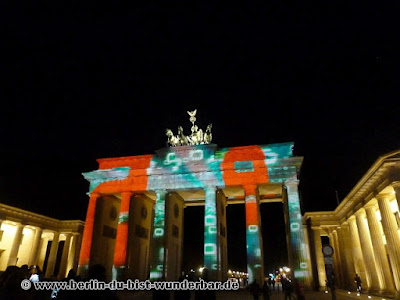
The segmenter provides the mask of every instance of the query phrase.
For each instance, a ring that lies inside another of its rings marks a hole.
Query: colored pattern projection
[[[153,235],[152,254],[150,270],[150,280],[159,279],[165,276],[164,264],[165,260],[164,238],[165,230],[165,203],[166,191],[162,190],[156,192],[156,200],[155,207]]]
[[[204,266],[209,270],[209,274],[211,278],[218,269],[219,263],[218,265],[217,237],[218,229],[217,220],[216,197],[216,188],[205,188],[205,208],[204,231]]]
[[[302,161],[292,155],[293,143],[283,143],[262,146],[251,146],[217,149],[214,144],[204,145],[172,147],[161,149],[154,155],[150,155],[116,158],[99,159],[99,170],[83,173],[84,177],[90,181],[90,193],[114,193],[142,191],[159,191],[202,188],[206,190],[205,209],[205,230],[204,261],[206,266],[212,269],[218,267],[216,237],[217,231],[215,203],[215,194],[216,188],[223,188],[227,186],[243,186],[246,191],[246,210],[248,270],[250,274],[254,273],[261,261],[261,257],[259,213],[257,208],[255,187],[259,184],[266,183],[282,183],[297,177],[297,173]],[[165,194],[157,192],[153,234],[151,274],[152,279],[160,278],[164,271],[162,266],[165,265],[164,252]],[[87,248],[82,250],[86,255],[80,259],[80,265],[86,263],[89,259]],[[298,243],[304,243],[303,236],[298,235],[293,242]],[[293,205],[297,205],[295,201],[289,201],[289,209],[294,210]],[[84,230],[90,232],[90,228]]]
[[[120,212],[118,221],[118,225],[116,239],[116,244],[115,248],[119,250],[114,252],[113,271],[115,279],[119,279],[119,273],[121,273],[125,267],[126,253],[126,247],[128,239],[128,231],[129,211],[131,196],[133,194],[126,192],[122,193]]]
[[[248,279],[251,284],[256,278],[258,282],[263,282],[263,259],[261,251],[261,246],[262,242],[261,237],[261,228],[256,192],[256,186],[249,186],[249,185],[245,187],[246,196],[245,197],[246,225],[246,243],[247,263]]]
[[[293,255],[293,261],[294,277],[303,281],[307,279],[309,275],[308,266],[307,244],[305,243],[305,239],[303,230],[300,204],[298,190],[298,181],[292,181],[286,183],[288,197],[290,238]]]

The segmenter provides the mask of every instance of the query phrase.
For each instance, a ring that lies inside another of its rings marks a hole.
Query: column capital
[[[364,211],[371,209],[376,209],[377,207],[377,203],[372,202],[371,204],[371,201],[369,202],[366,204],[365,204],[363,208],[366,210]]]
[[[389,184],[394,188],[400,188],[400,181],[394,181]]]
[[[203,189],[206,191],[211,191],[209,190],[213,191],[216,191],[217,189],[217,187],[215,186],[205,186]]]
[[[153,191],[157,194],[167,194],[168,192],[168,190],[164,189],[158,189]]]
[[[334,234],[333,233],[333,231],[337,229],[334,227],[327,227],[327,229],[328,235]]]
[[[361,216],[365,216],[366,213],[364,207],[363,207],[359,209],[355,212],[354,216],[355,215],[356,217]]]
[[[129,196],[133,194],[133,192],[131,191],[124,191],[120,193],[122,196],[126,195],[124,196]]]
[[[379,201],[386,200],[384,199],[389,199],[391,195],[390,193],[380,193],[376,195],[375,198]]]
[[[349,217],[348,217],[347,221],[349,224],[354,221],[355,221],[355,215],[354,214],[352,215]]]
[[[290,185],[294,185],[298,186],[299,184],[299,180],[297,179],[293,179],[285,181],[284,180],[284,185],[286,186]]]

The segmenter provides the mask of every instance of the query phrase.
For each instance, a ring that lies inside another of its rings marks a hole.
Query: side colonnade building
[[[44,277],[59,279],[65,278],[71,269],[77,270],[80,248],[84,226],[84,222],[79,220],[59,220],[0,203],[0,272],[5,271],[8,266],[15,265],[19,267],[23,265],[33,266],[37,266],[42,270]]]
[[[386,295],[399,297],[400,293],[400,218],[399,214],[400,200],[400,149],[382,156],[377,160],[334,211],[314,212],[308,212],[304,214],[303,221],[307,226],[310,244],[311,259],[313,267],[312,271],[315,287],[325,287],[326,274],[324,258],[322,251],[322,240],[329,240],[329,244],[334,248],[333,264],[336,286],[347,290],[354,291],[356,287],[354,280],[356,273],[361,277],[363,288],[372,294]]]

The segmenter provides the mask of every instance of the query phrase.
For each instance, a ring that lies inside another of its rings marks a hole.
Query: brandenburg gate
[[[195,125],[196,110],[189,113],[192,124],[192,135],[184,136],[182,127],[178,127],[178,135],[174,135],[171,130],[167,129],[168,146],[159,150],[153,155],[144,155],[98,159],[99,169],[82,174],[90,183],[89,200],[79,262],[79,273],[84,273],[90,265],[100,263],[105,266],[111,279],[156,279],[177,280],[181,274],[183,246],[183,223],[184,207],[194,205],[204,205],[204,265],[208,270],[210,280],[227,280],[227,238],[226,205],[240,203],[245,204],[246,230],[247,268],[250,283],[255,279],[259,284],[264,282],[264,263],[260,208],[260,203],[283,202],[289,263],[294,277],[308,287],[311,274],[307,237],[302,221],[298,189],[298,176],[303,158],[293,156],[293,143],[245,146],[219,149],[216,145],[211,143],[211,123],[204,132]]]

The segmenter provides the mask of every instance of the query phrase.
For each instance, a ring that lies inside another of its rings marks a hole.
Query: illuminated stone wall
[[[130,210],[129,227],[130,232],[128,242],[127,258],[126,259],[128,263],[129,269],[128,277],[143,280],[147,279],[149,270],[148,268],[150,247],[150,242],[152,234],[152,219],[153,201],[142,194],[137,194],[132,197]]]
[[[226,281],[228,272],[227,241],[227,231],[226,212],[226,208],[227,204],[226,201],[226,197],[222,191],[218,189],[216,197],[217,213],[218,235],[217,239],[218,247],[218,273],[216,278],[221,281]]]
[[[356,272],[361,278],[363,290],[371,294],[378,295],[382,298],[400,298],[400,213],[399,209],[400,199],[400,149],[381,156],[376,161],[367,171],[348,194],[342,200],[334,211],[306,212],[303,217],[307,222],[310,233],[314,240],[313,244],[315,248],[312,252],[315,256],[322,251],[321,236],[328,236],[330,245],[334,248],[333,261],[333,273],[337,287],[355,292],[354,276]],[[323,279],[330,276],[320,264],[313,274],[314,282],[321,282],[320,286],[324,288]],[[317,256],[313,260],[322,261]]]
[[[293,157],[293,142],[260,146],[249,146],[218,149],[216,145],[206,145],[171,147],[158,150],[154,155],[99,159],[99,170],[83,173],[84,177],[90,181],[89,194],[117,194],[123,192],[140,193],[147,191],[155,194],[154,215],[150,260],[150,279],[156,279],[170,275],[168,259],[170,248],[178,252],[177,258],[171,261],[180,261],[181,239],[175,245],[170,245],[171,237],[169,219],[173,213],[169,212],[167,191],[204,190],[205,217],[204,222],[204,264],[214,279],[226,278],[226,238],[221,235],[224,229],[226,235],[226,218],[222,213],[217,191],[227,187],[241,186],[245,191],[247,253],[249,280],[257,279],[261,282],[264,276],[261,222],[259,208],[260,203],[257,189],[257,185],[272,183],[282,185],[289,180],[297,179],[303,158]],[[88,221],[81,254],[80,266],[88,266],[88,253],[94,231]],[[304,236],[299,234],[290,236],[295,251],[302,252],[296,255],[301,258],[299,263],[305,263],[306,258],[302,253],[304,247]],[[298,197],[291,193],[288,210],[292,211],[289,222],[297,222],[299,207]],[[300,277],[308,275],[296,267],[296,274]],[[180,274],[174,270],[174,276]]]
[[[0,271],[4,271],[9,265],[16,265],[20,267],[25,264],[29,266],[36,265],[43,270],[45,261],[47,259],[47,267],[46,272],[47,276],[56,275],[60,278],[64,278],[70,269],[77,269],[78,259],[81,242],[80,236],[82,235],[84,222],[76,220],[62,221],[21,209],[3,204],[0,204]],[[48,242],[54,240],[56,235],[57,245],[56,251],[46,253]],[[64,242],[64,248],[58,247],[60,242]],[[55,265],[59,266],[57,271]]]
[[[166,279],[171,281],[178,279],[181,274],[182,257],[183,245],[183,219],[184,209],[183,207],[184,203],[182,198],[175,193],[171,192],[167,198],[166,213],[166,227],[167,233],[165,237],[166,239],[166,250],[165,254],[166,262]]]
[[[116,229],[118,225],[118,213],[120,209],[120,201],[118,198],[111,196],[102,196],[98,201],[95,217],[95,221],[93,233],[97,238],[92,240],[91,256],[92,264],[104,264],[108,274],[112,272],[116,235]]]

